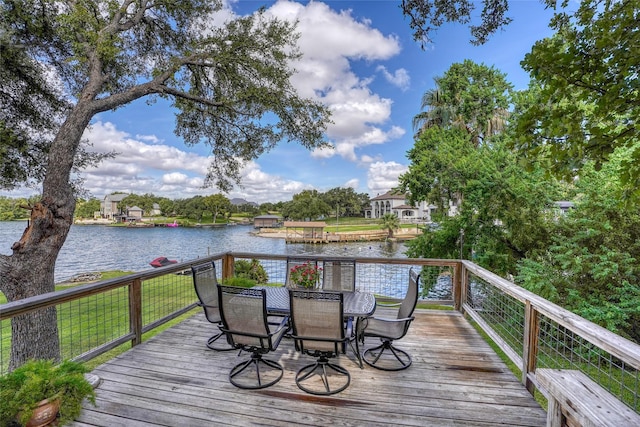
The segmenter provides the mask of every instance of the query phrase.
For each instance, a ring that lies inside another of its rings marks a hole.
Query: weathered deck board
[[[312,359],[297,353],[289,340],[283,340],[277,352],[269,354],[268,358],[278,359],[285,368],[285,374],[279,384],[263,390],[241,390],[228,383],[228,371],[239,362],[236,352],[213,352],[203,345],[216,328],[198,314],[94,370],[104,380],[98,389],[97,407],[88,404],[74,426],[137,426],[270,425],[274,426],[295,425],[394,426],[493,426],[502,424],[512,426],[541,426],[545,424],[546,414],[492,350],[466,320],[457,312],[422,311],[418,313],[409,333],[398,345],[411,353],[414,361],[410,368],[400,372],[386,372],[367,367],[359,370],[352,352],[339,358],[340,364],[348,369],[352,376],[350,388],[331,397],[311,396],[298,389],[294,380],[296,370]],[[367,346],[375,344],[375,339],[368,339]]]

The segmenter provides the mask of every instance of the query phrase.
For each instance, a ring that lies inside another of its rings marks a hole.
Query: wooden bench
[[[538,384],[548,392],[547,427],[575,426],[594,427],[600,427],[609,426],[613,427],[640,426],[640,416],[618,399],[583,373],[577,370],[545,369],[536,369],[535,373]]]

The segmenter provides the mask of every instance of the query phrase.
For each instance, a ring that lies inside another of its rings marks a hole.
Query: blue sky
[[[269,13],[284,19],[297,19],[303,58],[295,67],[301,72],[294,77],[293,84],[303,96],[316,96],[332,110],[334,124],[328,128],[326,139],[334,146],[333,150],[310,152],[295,144],[284,144],[244,167],[242,185],[225,195],[230,198],[238,197],[257,203],[291,200],[293,195],[309,188],[323,192],[336,187],[352,187],[357,193],[367,193],[372,197],[387,191],[397,184],[397,177],[408,168],[406,153],[413,145],[412,118],[419,112],[421,96],[433,86],[433,78],[442,74],[454,63],[468,59],[494,67],[504,73],[517,90],[526,88],[529,78],[519,64],[536,40],[551,35],[548,23],[552,14],[537,0],[512,0],[509,13],[514,21],[485,45],[477,47],[469,44],[470,34],[467,26],[452,24],[444,26],[432,35],[433,42],[424,52],[412,38],[408,20],[403,17],[397,1],[271,1],[231,1],[221,16],[245,15],[265,5]],[[141,194],[149,193],[174,199],[218,193],[216,188],[201,189],[209,160],[208,146],[187,147],[173,134],[174,114],[169,104],[161,100],[151,106],[143,99],[112,112],[103,113],[95,117],[91,128],[84,133],[95,151],[117,151],[121,155],[83,173],[85,187],[92,196],[100,198],[116,190]],[[13,196],[33,194],[23,191],[0,194]]]

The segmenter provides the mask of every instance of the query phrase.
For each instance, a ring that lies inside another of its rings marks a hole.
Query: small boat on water
[[[173,223],[167,223],[166,226],[169,227],[178,227],[179,225],[175,219]]]
[[[168,265],[177,263],[177,260],[169,260],[168,258],[164,257],[158,257],[150,262],[149,264],[155,268],[166,266]]]

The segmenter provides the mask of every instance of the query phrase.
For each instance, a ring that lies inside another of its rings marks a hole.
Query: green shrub
[[[254,281],[258,284],[266,284],[268,280],[268,275],[263,267],[258,260],[252,259],[251,261],[243,260],[236,260],[234,268],[236,278],[237,277],[245,278],[250,279]]]
[[[253,280],[245,277],[230,277],[223,280],[222,284],[226,286],[233,286],[246,288],[250,288],[255,287],[257,283]]]
[[[31,360],[11,372],[0,377],[0,425],[11,425],[19,414],[19,423],[25,426],[40,401],[47,399],[60,399],[60,404],[58,425],[62,426],[73,420],[79,415],[82,408],[82,403],[85,397],[95,405],[95,393],[91,384],[85,379],[84,374],[89,371],[84,365],[71,361],[65,361],[58,365],[51,361],[37,360]]]

